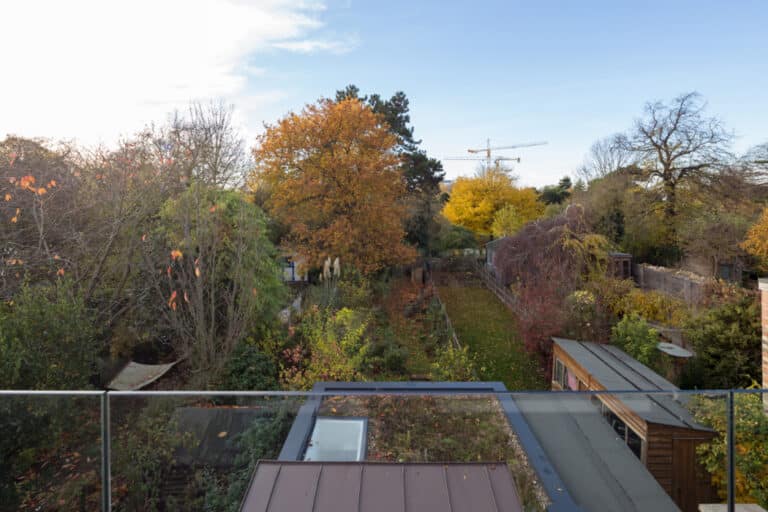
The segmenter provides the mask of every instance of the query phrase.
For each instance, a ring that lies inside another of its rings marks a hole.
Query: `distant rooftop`
[[[402,464],[362,462],[306,462],[262,461],[257,465],[253,479],[241,509],[244,512],[273,512],[280,511],[303,512],[430,512],[434,511],[469,512],[514,512],[523,510],[509,469],[505,463],[406,463]]]

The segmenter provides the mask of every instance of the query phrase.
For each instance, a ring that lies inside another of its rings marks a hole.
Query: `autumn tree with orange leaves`
[[[336,102],[325,99],[308,106],[299,114],[292,113],[267,129],[259,139],[254,153],[256,168],[249,181],[251,190],[268,189],[266,205],[270,214],[286,227],[287,233],[283,240],[284,247],[306,257],[309,266],[317,267],[328,257],[338,258],[365,273],[371,273],[390,265],[408,262],[415,256],[415,250],[404,243],[403,221],[406,214],[403,202],[405,187],[399,168],[400,160],[394,149],[397,141],[382,117],[356,99],[348,99]]]

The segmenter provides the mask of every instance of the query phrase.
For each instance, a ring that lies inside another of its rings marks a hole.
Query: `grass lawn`
[[[455,285],[439,286],[439,294],[444,303],[454,328],[462,345],[466,345],[476,358],[480,380],[502,381],[509,390],[531,390],[547,388],[540,374],[540,370],[534,358],[528,354],[519,338],[513,315],[497,298],[491,291],[484,287]]]

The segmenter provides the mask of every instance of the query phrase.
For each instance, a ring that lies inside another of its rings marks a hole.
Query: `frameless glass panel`
[[[0,511],[35,510],[101,510],[102,487],[101,393],[37,393],[24,395],[0,393]]]
[[[768,510],[768,393],[754,392],[737,392],[733,394],[734,438],[733,448],[735,473],[736,502],[740,504],[754,502]],[[710,445],[701,450],[704,462],[719,462],[725,451],[723,447],[727,442],[720,425],[715,425],[719,435]],[[710,406],[708,413],[713,416],[720,413],[720,404]]]
[[[183,394],[123,393],[110,396],[111,418],[112,502],[115,510],[135,511],[144,510],[205,510],[211,503],[216,505],[210,510],[237,510],[250,482],[251,475],[260,461],[278,459],[305,397],[237,394]]]
[[[315,424],[304,458],[307,461],[361,461],[364,457],[366,446],[366,426],[367,420],[363,418],[328,418],[318,417]]]

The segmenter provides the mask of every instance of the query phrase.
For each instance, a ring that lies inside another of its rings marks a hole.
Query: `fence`
[[[451,321],[444,304],[440,298],[438,290],[436,286],[432,282],[433,295],[438,301],[440,305],[441,311],[446,323],[447,328],[452,345],[457,349],[461,350],[461,345],[459,341],[458,337],[452,325]]]
[[[503,286],[496,276],[491,273],[484,265],[484,264],[478,261],[475,265],[475,269],[488,289],[490,289],[508,308],[514,308],[517,304],[516,298],[509,289]]]

